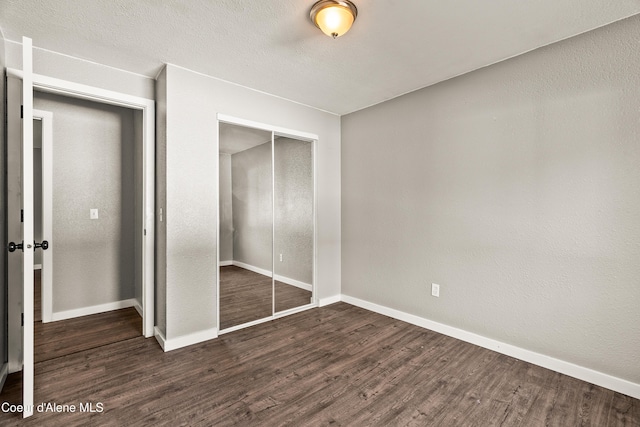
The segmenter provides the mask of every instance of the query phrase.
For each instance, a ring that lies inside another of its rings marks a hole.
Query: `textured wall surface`
[[[221,256],[221,260],[235,260],[267,270],[271,272],[273,256],[275,256],[275,274],[309,284],[313,281],[313,166],[311,143],[287,138],[277,138],[275,142],[275,186],[272,190],[272,173],[271,142],[231,155],[231,166],[232,210],[221,203],[221,230],[224,223],[233,230],[232,258],[225,258]],[[232,223],[227,225],[223,215],[226,210],[232,211]],[[225,164],[221,155],[220,167],[222,177]],[[273,197],[275,197],[275,218],[272,213]],[[272,255],[274,233],[276,252]],[[221,234],[221,253],[225,248]],[[223,189],[221,180],[220,192],[222,197]]]
[[[233,220],[232,197],[231,154],[220,153],[219,162],[219,205],[220,219],[219,242],[220,246],[219,251],[219,257],[220,261],[233,261]]]
[[[640,384],[640,287],[637,282],[640,275],[640,123],[637,116],[640,109],[640,17],[634,17],[347,116],[342,118],[343,293],[407,312]],[[430,297],[430,283],[440,283],[440,298]]]
[[[272,165],[271,141],[244,151],[231,155],[233,226],[234,230],[233,243],[233,260],[248,264],[268,271],[272,271],[273,233],[273,210]]]
[[[164,217],[166,232],[166,338],[170,339],[215,328],[217,315],[215,305],[217,266],[217,212],[218,194],[213,177],[218,173],[216,160],[218,155],[215,143],[215,112],[202,98],[213,98],[214,95],[198,84],[199,77],[167,64],[166,71],[166,178],[166,197],[164,209]]]
[[[275,201],[274,218],[275,274],[309,284],[313,283],[313,147],[311,142],[303,141],[281,137],[276,139],[274,145]]]
[[[260,145],[231,155],[231,163],[227,164],[226,155],[220,155],[221,226],[220,249],[222,255],[229,246],[232,250],[231,257],[225,258],[221,255],[221,260],[235,260],[270,271],[275,256],[275,274],[312,285],[313,277],[313,164],[311,143],[287,138],[277,138],[275,142],[274,165],[272,165],[271,142]],[[272,170],[275,165],[275,187],[272,186]],[[227,184],[231,189],[232,194],[226,195]],[[275,218],[272,209],[274,196],[275,200]],[[230,235],[233,239],[231,246],[227,241]],[[276,251],[273,253],[274,233]]]
[[[54,112],[53,127],[54,146],[53,155],[53,311],[58,312],[133,298],[135,294],[134,289],[134,148],[133,112],[127,109],[37,92],[34,97],[34,108]],[[91,220],[88,213],[91,208],[99,208],[99,220]]]

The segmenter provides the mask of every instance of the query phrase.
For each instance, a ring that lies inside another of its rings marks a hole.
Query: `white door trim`
[[[143,320],[143,333],[146,338],[154,335],[154,270],[155,220],[154,210],[155,206],[155,104],[154,100],[135,96],[77,83],[37,74],[33,74],[33,88],[42,91],[124,107],[142,111],[143,121],[143,216],[142,220],[143,226],[142,246],[143,274],[142,298]],[[7,75],[23,79],[23,71],[7,68]]]
[[[286,128],[262,123],[244,119],[224,114],[218,113],[217,118],[218,122],[220,122],[242,126],[257,129],[263,130],[275,133],[279,136],[292,137],[290,138],[307,141],[317,141],[319,137],[315,134],[294,130]]]
[[[53,257],[52,222],[52,194],[53,190],[52,181],[52,168],[53,132],[52,128],[53,112],[33,109],[33,118],[41,120],[42,126],[42,172],[41,176],[42,180],[42,240],[49,241],[49,249],[42,251],[41,288],[41,314],[43,323],[52,322],[52,298],[53,294],[52,283],[53,272],[52,271],[53,265],[52,261]]]

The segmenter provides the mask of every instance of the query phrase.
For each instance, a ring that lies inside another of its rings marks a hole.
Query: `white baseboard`
[[[165,352],[174,350],[207,341],[218,337],[218,329],[214,328],[170,339],[167,339],[157,327],[155,327],[155,337]]]
[[[154,328],[154,335],[157,341],[160,345],[164,352],[165,351],[166,341],[166,340],[162,332],[157,326],[155,327]]]
[[[460,329],[397,310],[342,294],[341,300],[347,303],[418,326],[503,354],[558,372],[575,378],[595,384],[635,398],[640,400],[640,384],[638,384],[578,365],[485,337]]]
[[[135,299],[134,307],[140,316],[143,317],[143,312],[142,305],[138,299]]]
[[[132,298],[132,299],[125,300],[108,303],[87,307],[52,313],[52,321],[56,321],[63,320],[100,313],[131,307],[135,307],[138,303],[136,299]]]
[[[233,261],[220,261],[219,264],[220,267],[229,266],[233,265]]]
[[[341,296],[342,295],[336,295],[331,297],[323,298],[319,299],[318,307],[323,307],[332,304],[342,301]]]
[[[9,368],[8,363],[4,363],[2,366],[2,368],[0,370],[0,393],[2,390],[7,377]]]
[[[251,271],[259,274],[271,277],[271,271],[258,267],[234,260],[233,262],[232,260],[232,265]]]
[[[280,282],[300,288],[305,290],[311,292],[313,288],[311,284],[305,283],[300,281],[276,274],[274,277],[275,280]]]
[[[274,279],[280,282],[287,284],[312,292],[313,286],[310,284],[290,278],[280,275],[275,274]],[[272,276],[272,272],[268,270],[264,269],[234,260],[235,261],[229,261],[233,264],[230,264],[256,273],[270,277]]]
[[[8,365],[8,374],[10,374],[22,371],[23,364],[22,363],[22,354],[20,350],[19,361],[11,360],[10,359],[7,365]]]

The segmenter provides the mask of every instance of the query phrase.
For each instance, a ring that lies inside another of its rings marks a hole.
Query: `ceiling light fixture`
[[[320,0],[315,3],[311,9],[310,16],[313,23],[325,34],[334,38],[344,35],[351,27],[357,16],[357,8],[350,0]]]

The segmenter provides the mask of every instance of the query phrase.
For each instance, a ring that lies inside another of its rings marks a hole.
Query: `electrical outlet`
[[[439,297],[440,287],[440,285],[433,283],[432,282],[431,288],[431,292],[432,296],[437,297]]]
[[[93,208],[91,209],[90,210],[90,219],[98,219],[99,217],[98,213],[98,209]]]
[[[283,254],[279,254],[279,261],[282,262],[283,260]]]

